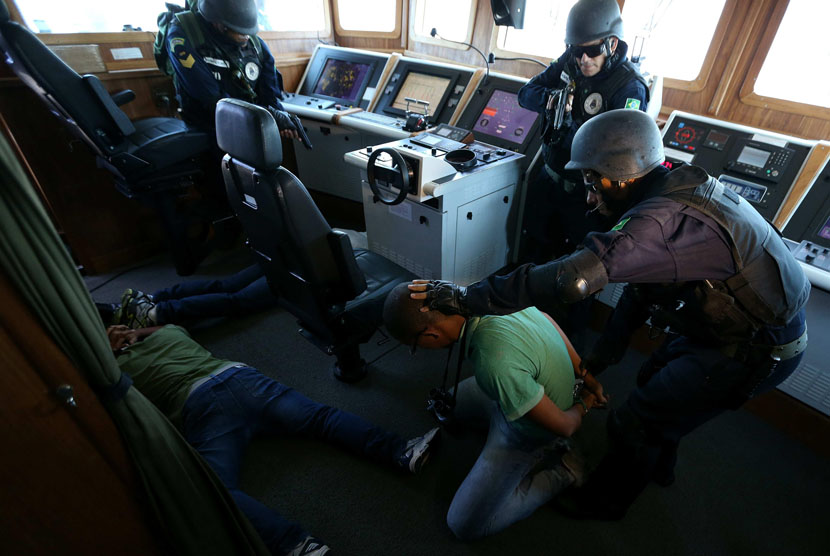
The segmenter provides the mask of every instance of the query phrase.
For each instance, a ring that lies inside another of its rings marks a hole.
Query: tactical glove
[[[448,281],[438,280],[432,280],[427,285],[426,293],[427,297],[423,304],[433,310],[437,310],[448,315],[453,315],[457,314],[466,317],[470,317],[470,312],[466,304],[466,297],[467,291],[466,287],[460,286]]]

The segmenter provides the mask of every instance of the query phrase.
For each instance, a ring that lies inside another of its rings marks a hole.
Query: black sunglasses
[[[601,43],[596,45],[581,46],[575,45],[570,46],[571,53],[578,59],[582,58],[583,54],[587,54],[588,57],[593,58],[606,53],[605,44]]]

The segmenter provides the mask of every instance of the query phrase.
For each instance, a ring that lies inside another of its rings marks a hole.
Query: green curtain
[[[64,351],[94,389],[100,392],[119,382],[121,372],[110,349],[102,321],[80,276],[5,137],[0,133],[0,188],[0,264],[22,297],[60,348]],[[117,402],[104,402],[133,459],[153,510],[169,536],[169,540],[177,554],[268,554],[266,547],[219,480],[198,454],[190,447],[162,413],[135,388],[130,387],[125,396]]]

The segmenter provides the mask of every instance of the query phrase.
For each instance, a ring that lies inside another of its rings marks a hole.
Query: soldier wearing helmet
[[[282,75],[275,69],[274,58],[264,41],[256,36],[258,29],[258,12],[255,0],[198,0],[195,11],[187,10],[174,19],[167,36],[167,49],[174,73],[174,79],[183,119],[191,125],[212,131],[215,127],[214,118],[216,103],[223,98],[237,98],[268,108],[274,116],[283,137],[299,138],[296,129],[280,101],[283,97]]]
[[[626,57],[628,46],[623,40],[623,25],[617,0],[581,0],[572,7],[567,20],[565,41],[567,49],[540,74],[531,79],[519,92],[519,105],[545,116],[543,153],[546,166],[530,187],[524,227],[527,244],[523,256],[526,260],[539,263],[572,252],[587,232],[602,228],[604,223],[597,213],[587,214],[579,173],[565,169],[574,135],[581,125],[599,113],[619,108],[647,109],[648,89],[639,71]],[[570,97],[561,127],[555,128],[552,109],[561,90]]]
[[[432,308],[466,314],[506,314],[534,305],[543,310],[552,304],[577,302],[613,281],[629,283],[599,341],[582,363],[594,375],[620,360],[634,331],[648,320],[652,328],[667,332],[664,343],[641,367],[633,393],[608,416],[609,451],[578,497],[571,498],[563,509],[571,515],[603,519],[620,519],[645,486],[652,480],[664,487],[672,483],[679,439],[707,421],[782,383],[798,366],[807,342],[804,307],[810,292],[810,283],[775,229],[750,204],[697,166],[685,166],[670,172],[662,164],[664,156],[659,129],[647,114],[631,110],[611,110],[589,120],[575,135],[568,169],[581,171],[588,201],[617,222],[607,233],[589,233],[576,253],[542,265],[527,264],[504,276],[492,276],[465,289],[446,282],[418,283],[409,287]]]

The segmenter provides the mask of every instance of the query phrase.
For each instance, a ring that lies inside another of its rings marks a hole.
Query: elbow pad
[[[608,284],[607,271],[598,256],[589,249],[581,249],[571,255],[531,269],[528,276],[528,285],[534,299],[541,298],[549,298],[553,295],[559,302],[572,303],[580,301],[599,290]]]

